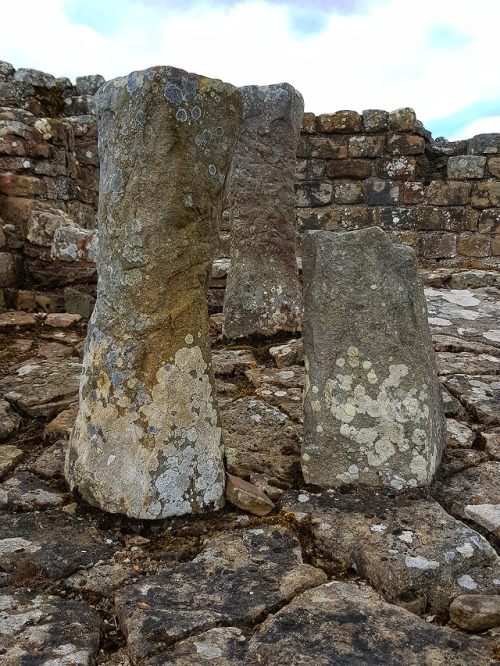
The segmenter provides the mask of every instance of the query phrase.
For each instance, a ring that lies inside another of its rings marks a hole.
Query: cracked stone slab
[[[302,434],[302,427],[290,419],[285,413],[261,400],[252,398],[241,398],[221,408],[222,431],[228,472],[236,476],[246,478],[253,472],[264,474],[268,479],[276,479],[285,484],[291,485],[297,478],[301,478],[300,465],[300,445]]]
[[[0,442],[7,440],[12,434],[16,432],[21,420],[18,414],[13,410],[11,406],[7,401],[0,399]]]
[[[228,349],[222,349],[212,351],[212,365],[215,376],[231,376],[239,374],[244,374],[246,370],[257,366],[257,362],[254,355],[250,349],[240,349],[236,350]]]
[[[443,481],[439,486],[439,499],[445,508],[454,515],[471,520],[500,538],[500,461],[489,461],[480,465],[470,468]]]
[[[0,445],[0,481],[11,471],[15,468],[18,462],[20,462],[24,454],[22,450],[13,445]]]
[[[500,380],[499,376],[467,375],[460,374],[447,377],[444,383],[446,387],[466,408],[477,420],[483,424],[490,426],[500,425]]]
[[[81,603],[31,591],[14,589],[1,589],[0,594],[0,661],[5,664],[23,664],[63,666],[93,666],[97,657],[100,639],[101,623],[99,615]]]
[[[363,666],[368,663],[389,666],[414,666],[446,664],[457,666],[492,666],[494,662],[490,643],[482,639],[456,633],[446,628],[433,626],[402,609],[384,602],[370,590],[341,582],[331,582],[303,593],[261,625],[249,642],[245,663],[272,666],[285,666],[292,664]],[[230,665],[238,661],[227,661]]]
[[[436,362],[439,375],[453,375],[457,374],[478,375],[496,375],[500,374],[500,357],[482,353],[478,354],[467,352],[454,353],[452,352],[436,352]]]
[[[9,511],[35,511],[59,507],[63,505],[68,499],[68,493],[55,490],[46,482],[27,472],[22,472],[2,483],[0,487],[0,514]]]
[[[284,344],[275,346],[269,349],[269,353],[275,362],[277,367],[280,369],[299,364],[303,364],[304,360],[304,351],[302,338],[297,339],[293,339]]]
[[[317,560],[339,572],[352,568],[388,601],[418,614],[435,613],[446,618],[451,599],[472,589],[478,593],[494,594],[500,592],[500,560],[495,551],[484,537],[450,515],[436,502],[425,500],[394,499],[360,489],[352,495],[325,493],[319,495],[291,490],[283,499],[283,508],[294,513],[297,518],[310,520]]]
[[[60,512],[54,513],[23,513],[0,516],[0,567],[15,581],[21,578],[26,586],[31,578],[40,578],[52,580],[64,579],[79,569],[88,567],[101,559],[107,559],[113,553],[111,537],[105,532],[97,530],[89,521],[70,516]]]
[[[48,479],[61,478],[64,473],[65,446],[66,442],[59,440],[45,450],[33,461],[29,464],[28,469],[39,476]]]
[[[121,626],[126,635],[128,647],[133,663],[141,663],[147,658],[163,654],[170,645],[191,635],[224,625],[247,626],[262,620],[305,589],[324,583],[327,577],[322,571],[303,563],[298,541],[284,528],[266,526],[261,528],[238,531],[213,538],[207,544],[205,550],[191,562],[182,564],[167,572],[146,579],[119,592],[115,599],[115,605]]]
[[[305,377],[304,367],[296,365],[283,368],[272,368],[260,367],[248,370],[246,376],[256,388],[262,387],[264,385],[274,385],[285,389],[298,388],[302,389],[304,387]]]
[[[114,563],[110,564],[97,565],[87,570],[82,570],[77,572],[65,580],[64,584],[66,588],[79,592],[83,591],[87,592],[91,592],[100,596],[109,596],[121,588],[128,579],[134,577],[136,574],[131,564]]]
[[[448,417],[445,422],[446,432],[446,448],[461,448],[470,449],[472,446],[476,437],[476,433],[464,423]]]
[[[33,417],[47,417],[54,416],[65,409],[78,398],[78,391],[82,366],[74,359],[57,358],[49,360],[34,358],[23,363],[16,372],[5,377],[0,380],[0,389],[4,394],[4,398],[20,411]]]
[[[468,342],[476,342],[498,348],[500,347],[500,301],[498,289],[487,287],[472,290],[468,289],[438,289],[430,287],[425,289],[425,293],[430,324],[432,333],[436,335],[443,335],[462,339]]]
[[[498,348],[490,345],[478,342],[466,340],[462,338],[447,335],[433,334],[432,338],[434,347],[436,352],[452,352],[456,353],[465,352],[469,352],[475,354],[489,354],[495,356],[498,354]]]

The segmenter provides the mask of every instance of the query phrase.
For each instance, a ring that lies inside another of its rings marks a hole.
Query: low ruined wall
[[[299,237],[306,229],[349,230],[377,225],[387,231],[393,241],[413,246],[423,266],[443,266],[497,268],[500,264],[500,134],[479,135],[468,141],[448,142],[441,139],[434,141],[409,108],[388,113],[384,111],[345,111],[317,116],[305,114],[297,153],[296,208]],[[28,69],[16,69],[0,61],[0,308],[39,310],[69,309],[84,312],[91,310],[96,278],[94,265],[96,216],[98,197],[98,156],[93,94],[105,80],[99,76],[78,77],[74,86],[69,80]],[[227,262],[220,262],[214,269],[210,303],[213,310],[221,309]],[[229,257],[230,233],[227,219],[223,217],[217,258]]]
[[[449,142],[439,139],[434,142],[411,109],[400,109],[391,113],[372,110],[359,114],[351,110],[317,116],[306,114],[298,152],[296,198],[298,226],[301,233],[307,229],[350,230],[377,225],[386,231],[394,241],[413,246],[422,265],[447,265],[465,267],[498,267],[500,259],[500,134],[479,135],[468,141]]]

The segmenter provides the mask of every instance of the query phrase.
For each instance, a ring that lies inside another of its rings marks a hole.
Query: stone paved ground
[[[0,318],[0,663],[8,665],[167,664],[269,664],[359,665],[364,664],[495,664],[500,658],[500,560],[500,295],[498,273],[443,271],[425,275],[427,301],[447,415],[447,445],[434,487],[401,495],[347,488],[337,493],[304,486],[300,470],[302,356],[301,343],[223,348],[218,333],[220,316],[210,322],[229,473],[253,482],[276,503],[271,514],[261,519],[229,504],[219,513],[152,522],[132,520],[99,512],[70,493],[62,475],[64,450],[74,417],[85,323],[76,316],[5,313]],[[462,611],[453,615],[479,631],[463,631],[448,618],[452,600]],[[475,604],[460,601],[466,595],[478,595]]]

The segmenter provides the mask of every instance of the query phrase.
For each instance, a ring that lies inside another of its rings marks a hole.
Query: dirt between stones
[[[485,612],[480,603],[500,594],[500,407],[500,291],[496,272],[490,285],[466,289],[449,289],[450,272],[430,276],[427,299],[447,417],[447,440],[442,463],[432,488],[399,494],[347,486],[333,493],[305,485],[300,472],[302,360],[298,341],[265,341],[264,345],[223,346],[220,342],[220,317],[213,321],[214,357],[228,472],[255,483],[271,497],[277,508],[265,518],[254,517],[228,504],[220,512],[149,522],[103,513],[70,493],[63,477],[63,456],[78,397],[78,372],[86,323],[62,318],[49,324],[43,316],[9,312],[0,317],[0,664],[94,664],[114,666],[176,664],[325,664],[494,664],[500,661],[500,627],[464,632],[448,618],[452,600],[477,594],[478,603],[461,604],[482,619],[464,618],[467,626],[483,626]],[[455,273],[453,284],[471,284],[468,273]],[[490,613],[492,625],[498,624],[498,614]]]

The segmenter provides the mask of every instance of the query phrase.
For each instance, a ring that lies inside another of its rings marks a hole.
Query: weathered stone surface
[[[242,374],[252,367],[256,367],[257,363],[255,357],[250,349],[239,349],[235,350],[229,349],[222,349],[212,351],[212,365],[215,376],[230,376]]]
[[[242,96],[233,86],[168,67],[157,67],[106,83],[96,94],[101,155],[99,218],[98,297],[89,327],[80,398],[80,408],[67,455],[66,476],[72,488],[77,488],[86,500],[110,512],[120,512],[132,517],[152,519],[219,507],[224,503],[224,476],[220,428],[214,398],[214,384],[210,363],[206,295],[217,238],[222,191],[242,116]]]
[[[491,291],[487,288],[470,289],[438,289],[430,287],[425,289],[426,298],[430,324],[433,334],[444,335],[456,338],[468,343],[478,343],[492,347],[500,348],[500,303],[497,290]],[[479,349],[479,353],[489,353],[488,350]]]
[[[303,563],[298,542],[286,529],[267,526],[216,537],[209,541],[205,550],[190,563],[180,565],[171,571],[152,577],[119,593],[115,599],[118,616],[126,635],[130,654],[134,663],[162,653],[173,643],[194,634],[222,625],[241,626],[260,621],[304,590],[323,583],[327,579],[323,572]]]
[[[446,446],[453,448],[463,448],[467,449],[471,448],[476,436],[475,432],[464,423],[447,417],[446,422]]]
[[[63,666],[92,666],[97,658],[100,640],[101,620],[97,612],[93,611],[83,604],[38,592],[6,588],[0,591],[0,658],[5,665],[19,665],[23,664]]]
[[[448,158],[448,178],[460,180],[465,179],[479,179],[484,177],[486,162],[486,157],[471,155],[463,155],[461,156],[453,156]]]
[[[22,364],[15,373],[0,379],[0,390],[4,392],[4,398],[22,412],[34,417],[43,416],[54,416],[65,409],[77,399],[79,382],[81,373],[81,364],[74,358],[56,358],[50,359],[33,358]]]
[[[490,461],[468,469],[445,480],[439,487],[439,498],[444,507],[451,513],[461,518],[468,518],[500,538],[500,462]]]
[[[469,183],[460,182],[432,181],[427,188],[426,195],[427,203],[434,206],[462,206],[468,203],[471,187]]]
[[[500,461],[500,429],[493,429],[492,431],[486,432],[481,433],[481,438],[484,445],[485,452],[490,459],[494,461]]]
[[[134,576],[134,568],[129,564],[116,563],[111,565],[98,565],[86,570],[79,571],[74,574],[64,581],[64,585],[68,588],[77,591],[91,592],[100,596],[109,596],[123,585],[124,582]]]
[[[95,299],[92,295],[71,287],[67,287],[64,291],[64,303],[66,312],[71,313],[76,313],[87,319],[89,319],[93,311],[95,304]]]
[[[313,563],[321,563],[335,573],[354,568],[358,575],[370,583],[386,600],[419,614],[430,612],[446,619],[451,599],[473,588],[478,593],[494,594],[500,592],[500,559],[486,539],[450,515],[436,502],[425,500],[395,500],[369,490],[359,490],[352,494],[324,493],[320,495],[290,490],[283,499],[283,508],[310,523],[315,545]]]
[[[302,338],[296,340],[292,340],[285,344],[269,348],[269,353],[275,361],[277,367],[280,368],[288,367],[299,363],[303,363],[304,358],[303,343]]]
[[[268,666],[285,666],[289,664],[303,664],[359,666],[368,663],[389,666],[416,666],[453,663],[454,666],[493,666],[493,656],[490,644],[481,638],[464,636],[441,627],[433,626],[403,610],[383,602],[372,591],[349,584],[335,581],[310,590],[298,596],[289,604],[265,621],[250,640],[244,662],[228,661],[223,663],[256,663]]]
[[[50,479],[54,479],[63,476],[64,470],[65,448],[64,450],[65,441],[59,440],[51,446],[43,451],[29,466],[29,470],[42,477]]]
[[[0,399],[0,442],[9,438],[17,429],[20,423],[20,417],[12,408],[8,402]]]
[[[360,132],[362,125],[362,117],[355,111],[345,110],[330,114],[322,114],[317,117],[317,131],[325,133],[337,133],[348,134]]]
[[[474,415],[475,419],[488,426],[495,426],[500,425],[500,415],[498,408],[500,397],[500,379],[497,375],[491,376],[464,375],[461,374],[448,376],[445,381],[445,385],[450,392],[459,399],[469,412]]]
[[[463,289],[476,288],[489,286],[500,287],[500,271],[471,270],[451,274],[450,285],[453,289]]]
[[[234,505],[257,516],[264,516],[269,514],[274,508],[273,502],[255,485],[235,476],[228,474],[226,484],[226,498]]]
[[[44,440],[53,441],[60,439],[68,439],[74,426],[78,410],[78,403],[76,400],[67,408],[62,411],[51,421],[44,427],[43,434]]]
[[[470,595],[461,595],[455,598],[450,606],[450,616],[453,622],[463,629],[471,631],[483,631],[491,628],[500,626],[500,595]]]
[[[302,452],[302,469],[307,482],[327,487],[358,482],[373,485],[384,485],[399,489],[429,484],[441,457],[444,421],[423,292],[418,280],[416,259],[412,249],[392,246],[382,230],[375,228],[353,233],[331,234],[324,232],[311,232],[305,237],[302,248],[304,284],[304,342],[306,362],[306,384],[304,402],[304,442]]]
[[[409,107],[403,107],[395,110],[389,113],[389,126],[393,131],[400,132],[411,132],[415,129],[416,115],[413,109]]]
[[[24,454],[22,450],[13,445],[0,445],[0,480],[4,478],[17,464],[22,459]]]
[[[0,513],[4,513],[9,510],[21,511],[32,511],[58,507],[63,505],[67,499],[67,493],[58,492],[52,488],[45,482],[38,479],[33,475],[25,472],[21,472],[15,476],[3,482],[0,491]]]
[[[500,153],[500,133],[485,133],[474,136],[470,141],[470,149],[472,154],[479,154],[492,155]]]
[[[462,352],[458,353],[446,352],[437,352],[436,357],[437,367],[439,375],[449,375],[458,374],[477,375],[481,374],[488,375],[495,375],[500,373],[500,356],[493,356],[489,354],[474,354],[470,352]]]
[[[224,334],[230,339],[256,334],[270,335],[282,330],[297,331],[300,327],[301,293],[296,262],[296,242],[294,200],[294,183],[295,157],[303,110],[303,98],[290,84],[278,84],[264,87],[250,86],[240,88],[244,101],[245,118],[232,162],[227,197],[231,228],[231,270],[228,277],[224,305]]]
[[[110,535],[103,530],[99,531],[86,520],[78,519],[62,513],[22,513],[0,516],[0,565],[10,578],[16,581],[21,575],[25,585],[29,586],[30,578],[40,578],[50,580],[59,580],[67,577],[79,569],[88,567],[101,559],[105,559],[112,554]]]
[[[263,473],[268,479],[275,479],[290,486],[300,475],[300,450],[301,426],[291,421],[285,413],[261,400],[250,398],[241,398],[221,409],[222,426],[227,468],[230,473],[242,477],[248,477],[251,472]]]

